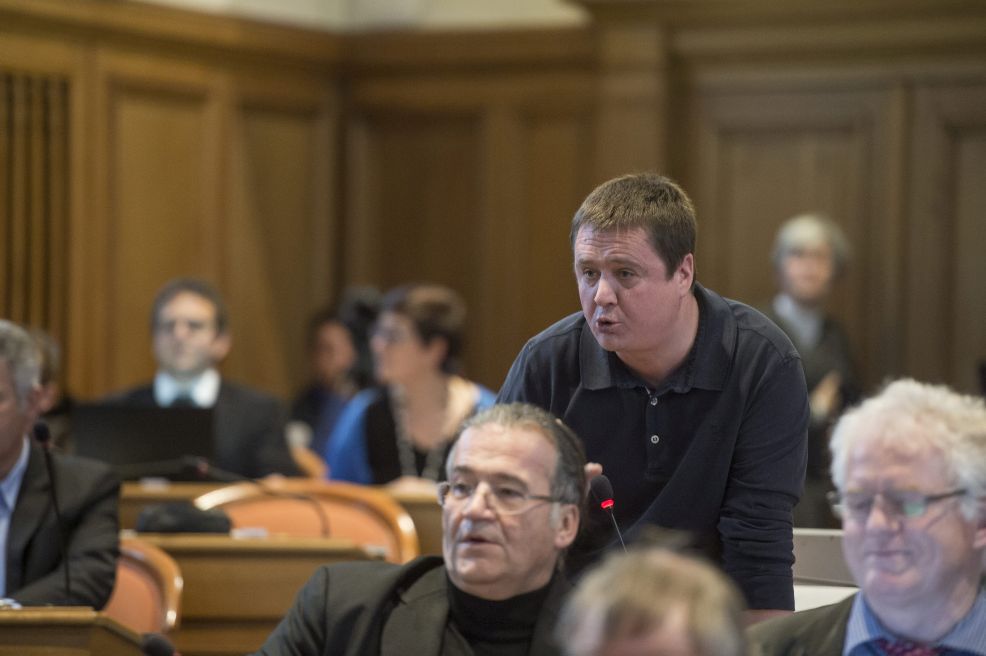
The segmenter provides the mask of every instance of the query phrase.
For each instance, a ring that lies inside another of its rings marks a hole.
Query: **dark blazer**
[[[257,478],[273,473],[295,475],[297,471],[288,449],[284,432],[285,420],[285,409],[279,400],[272,396],[244,386],[229,382],[224,379],[221,383],[218,398],[214,407],[216,468],[250,478]],[[132,389],[112,398],[111,401],[128,405],[151,406],[157,405],[151,384]]]
[[[107,466],[94,460],[53,454],[56,488],[68,545],[71,598],[66,595],[60,538],[51,498],[50,483],[41,448],[32,442],[28,463],[11,519],[7,542],[6,565],[7,595],[23,605],[83,605],[101,609],[109,599],[114,584],[118,551],[118,504],[120,484]]]
[[[472,652],[464,638],[448,624],[449,606],[446,570],[440,557],[426,556],[401,566],[377,562],[347,563],[320,567],[299,593],[291,610],[256,654],[262,656],[368,656],[377,654],[391,656],[411,654],[418,656],[471,656]],[[534,656],[555,656],[560,652],[552,645],[551,635],[562,599],[569,585],[557,575],[537,621],[529,655]]]
[[[845,640],[848,620],[856,595],[852,595],[846,599],[837,603],[762,622],[754,625],[747,631],[750,642],[750,654],[757,656],[841,656]]]

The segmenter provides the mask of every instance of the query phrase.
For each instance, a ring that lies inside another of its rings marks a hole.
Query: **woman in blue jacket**
[[[458,426],[468,416],[494,403],[495,395],[487,389],[456,374],[466,311],[461,297],[452,290],[439,285],[418,284],[395,288],[384,297],[379,318],[370,341],[379,386],[360,393],[349,404],[338,422],[326,449],[330,478],[365,484],[380,484],[413,479],[442,480],[445,459]]]

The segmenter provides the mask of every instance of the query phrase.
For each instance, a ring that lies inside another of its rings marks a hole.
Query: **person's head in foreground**
[[[733,584],[720,572],[705,562],[666,549],[650,547],[632,550],[625,554],[613,554],[581,581],[563,609],[555,634],[566,656],[741,656],[746,652],[743,631],[743,601]]]
[[[467,420],[447,460],[447,481],[438,487],[443,511],[443,554],[450,581],[460,590],[483,599],[500,600],[539,589],[550,583],[562,555],[577,535],[585,491],[585,459],[581,443],[574,433],[546,411],[530,405],[516,403],[494,406]]]
[[[869,608],[890,635],[922,643],[935,643],[968,615],[979,595],[979,604],[986,603],[982,590],[983,560],[986,543],[986,406],[982,399],[958,394],[944,387],[900,379],[843,416],[835,426],[831,442],[833,479],[838,491],[832,494],[833,507],[844,523],[844,556]]]

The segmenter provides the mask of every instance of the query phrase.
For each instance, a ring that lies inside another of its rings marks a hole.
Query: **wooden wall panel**
[[[495,388],[523,340],[576,306],[566,228],[578,203],[602,178],[640,168],[658,168],[680,178],[696,199],[700,214],[698,277],[720,291],[755,303],[770,295],[772,283],[767,255],[775,227],[791,213],[814,208],[828,211],[847,228],[858,258],[833,303],[857,342],[868,383],[904,372],[974,388],[968,362],[982,356],[982,264],[974,245],[982,239],[982,90],[986,67],[986,9],[969,0],[860,0],[723,3],[717,0],[582,0],[595,18],[590,29],[330,35],[134,3],[0,0],[0,66],[65,80],[67,178],[64,199],[41,195],[66,211],[66,256],[46,274],[35,255],[16,260],[27,278],[45,277],[56,302],[39,302],[22,282],[11,293],[32,312],[48,306],[51,322],[66,324],[71,386],[79,396],[95,396],[150,374],[145,317],[155,288],[171,274],[202,274],[217,280],[234,305],[236,342],[225,371],[245,382],[285,393],[301,379],[300,335],[306,314],[349,284],[434,279],[463,291],[471,307],[467,363],[473,376]],[[910,262],[927,252],[928,272]]]
[[[66,258],[68,250],[68,147],[71,131],[69,96],[69,76],[8,69],[0,63],[0,316],[36,328],[44,329],[56,339],[62,340],[68,329],[64,310],[67,293]]]
[[[105,354],[104,385],[111,390],[149,379],[155,368],[149,345],[148,318],[154,293],[166,280],[179,275],[203,276],[222,287],[222,253],[218,240],[218,226],[222,220],[218,195],[222,180],[220,167],[218,107],[211,91],[208,73],[194,67],[185,67],[169,62],[109,56],[104,58],[106,151],[103,216],[108,244],[106,261],[91,263],[98,268],[103,284],[90,292],[104,297],[107,313],[100,351]]]
[[[481,245],[475,237],[480,216],[481,165],[480,148],[482,141],[481,125],[477,117],[468,115],[402,116],[375,114],[361,120],[359,141],[360,149],[352,161],[363,166],[348,170],[359,190],[359,203],[349,216],[354,248],[347,248],[345,254],[347,280],[357,284],[374,284],[384,289],[410,282],[436,282],[448,285],[464,296],[470,307],[466,335],[467,344],[474,344],[479,330],[476,301],[479,297]],[[465,361],[467,373],[475,369],[474,352],[466,351]]]
[[[346,283],[390,286],[407,281],[428,280],[446,284],[461,292],[469,305],[465,358],[467,374],[496,390],[524,340],[577,307],[567,234],[569,220],[591,184],[593,125],[589,76],[565,71],[556,75],[528,71],[505,73],[495,68],[482,78],[451,72],[442,75],[414,69],[385,77],[370,77],[354,86],[352,118],[348,121],[346,243]]]
[[[626,88],[632,73],[649,72],[655,94],[636,96],[667,135],[648,164],[681,178],[696,198],[700,217],[698,277],[712,286],[747,301],[765,300],[773,288],[767,256],[775,227],[792,213],[813,209],[828,211],[846,228],[857,254],[852,268],[832,299],[832,308],[848,327],[870,388],[888,376],[911,375],[940,380],[974,391],[969,353],[982,353],[981,317],[973,318],[965,306],[980,311],[984,288],[977,264],[953,240],[981,238],[981,218],[986,207],[966,178],[975,179],[980,156],[978,136],[982,99],[975,91],[986,69],[986,5],[962,0],[901,0],[895,3],[861,0],[721,3],[715,0],[579,0],[592,12],[599,70],[596,95],[602,112],[614,112],[612,84]],[[625,134],[605,129],[597,137],[607,163],[625,148]],[[936,273],[912,273],[918,251]],[[636,34],[641,52],[629,52],[626,34]],[[638,116],[635,121],[642,136],[655,132]],[[929,99],[947,87],[949,96]],[[946,251],[961,260],[944,259]]]
[[[326,219],[332,197],[330,123],[330,108],[316,95],[290,103],[255,97],[240,106],[233,148],[230,216],[224,240],[228,245],[229,271],[227,293],[233,316],[234,353],[243,356],[230,359],[224,372],[240,380],[263,380],[270,389],[286,392],[297,388],[307,374],[305,342],[308,315],[314,307],[327,303],[331,297],[334,254],[330,235],[335,223]]]
[[[513,360],[526,340],[578,307],[568,236],[570,220],[591,183],[591,117],[575,103],[564,111],[502,110],[492,113],[487,124],[488,152],[484,218],[477,237],[482,243],[481,293],[473,302],[473,313],[480,322],[476,337],[470,343],[479,378],[495,391],[501,384]]]
[[[502,381],[513,358],[526,340],[562,317],[579,309],[569,237],[570,221],[584,198],[596,183],[591,141],[586,136],[592,134],[590,112],[573,112],[566,115],[551,114],[530,116],[525,122],[525,151],[518,165],[524,181],[522,225],[524,232],[523,238],[507,245],[514,252],[505,259],[510,268],[517,267],[522,275],[509,287],[501,291],[506,300],[502,313],[513,318],[497,334],[502,341],[494,371],[499,373],[497,385]]]
[[[986,228],[986,85],[986,77],[959,85],[923,85],[915,93],[915,111],[912,131],[915,147],[911,160],[912,172],[907,257],[904,268],[909,291],[905,324],[907,365],[910,372],[923,379],[951,383],[970,393],[980,390],[976,366],[986,359]]]
[[[713,83],[697,85],[694,92],[695,124],[689,131],[695,135],[686,186],[694,196],[699,214],[698,279],[725,295],[756,305],[768,302],[777,290],[769,257],[776,230],[784,220],[798,213],[814,210],[827,213],[843,227],[857,254],[845,278],[837,285],[831,304],[834,314],[846,324],[865,374],[887,371],[895,366],[894,339],[885,332],[887,318],[898,313],[894,296],[873,297],[873,272],[896,268],[897,235],[884,229],[889,200],[885,195],[894,187],[887,178],[894,149],[895,94],[883,89],[841,92],[836,88],[791,92],[779,81],[780,89],[748,91],[722,90]]]

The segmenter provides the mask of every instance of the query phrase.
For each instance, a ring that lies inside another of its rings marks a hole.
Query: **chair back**
[[[103,611],[106,615],[139,633],[156,632],[167,632],[178,627],[179,621],[180,603],[183,581],[178,565],[165,551],[138,538],[122,538],[114,588],[110,599]]]
[[[347,483],[308,479],[271,479],[260,482],[238,483],[209,492],[195,499],[193,503],[200,509],[221,508],[229,516],[234,529],[263,528],[270,534],[280,534],[298,537],[331,537],[348,539],[391,562],[403,563],[419,555],[418,537],[412,518],[403,508],[386,494],[376,489]]]

